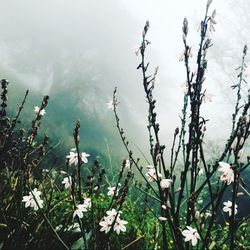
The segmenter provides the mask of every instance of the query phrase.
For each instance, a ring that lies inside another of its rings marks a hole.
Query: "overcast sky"
[[[152,43],[148,48],[148,58],[151,63],[151,69],[160,66],[159,81],[155,89],[155,94],[158,104],[159,120],[161,124],[164,142],[170,143],[173,130],[179,123],[179,117],[183,99],[181,86],[185,81],[185,69],[183,63],[177,59],[183,50],[182,37],[182,26],[183,18],[187,17],[189,21],[189,30],[188,43],[192,46],[194,57],[193,70],[195,70],[196,53],[199,40],[198,26],[205,13],[206,0],[177,0],[173,1],[159,0],[77,0],[73,1],[65,0],[45,0],[39,1],[29,0],[21,1],[17,0],[9,1],[0,0],[1,13],[0,18],[0,54],[2,77],[10,78],[10,73],[30,88],[44,93],[50,93],[55,86],[67,86],[68,82],[67,76],[78,75],[74,82],[89,81],[89,88],[94,90],[88,92],[100,106],[109,100],[113,87],[117,85],[123,100],[123,105],[132,113],[132,117],[142,125],[146,122],[144,102],[144,94],[141,87],[141,79],[140,72],[135,70],[140,59],[134,55],[134,47],[140,43],[141,37],[141,31],[147,19],[150,23],[148,38]],[[230,94],[233,76],[232,72],[240,63],[243,46],[249,43],[246,31],[241,27],[248,21],[247,16],[239,15],[247,4],[242,0],[238,1],[234,7],[229,0],[222,1],[214,0],[209,11],[217,10],[215,33],[211,35],[214,44],[208,55],[208,64],[207,79],[205,87],[213,96],[212,102],[205,104],[203,109],[205,118],[211,119],[208,125],[208,138],[217,138],[225,135],[229,132],[230,112],[234,98]],[[81,100],[85,104],[90,101],[83,96]],[[103,98],[95,98],[101,92]]]
[[[160,82],[159,91],[160,100],[170,101],[178,106],[181,102],[181,91],[180,86],[185,80],[185,76],[184,65],[178,61],[178,57],[183,49],[183,46],[181,37],[183,17],[187,17],[189,22],[189,28],[188,43],[192,46],[194,56],[193,60],[195,64],[196,55],[199,39],[199,32],[197,32],[201,18],[204,16],[204,8],[206,4],[206,0],[192,0],[186,1],[182,0],[170,1],[142,1],[124,0],[123,3],[138,21],[142,26],[146,19],[149,19],[151,24],[150,37],[152,40],[152,48],[158,57],[158,64],[160,64],[160,79],[168,79],[167,82],[163,81]],[[223,125],[230,123],[230,105],[235,99],[231,95],[230,85],[232,85],[232,77],[236,76],[234,70],[240,63],[243,46],[249,42],[246,30],[241,29],[246,23],[247,15],[243,18],[241,14],[247,6],[245,1],[239,1],[233,4],[229,1],[219,1],[213,0],[210,10],[216,9],[216,32],[211,35],[214,45],[208,54],[209,61],[208,62],[207,81],[205,87],[208,93],[213,95],[212,103],[204,104],[204,110],[211,122],[211,130],[213,131],[210,135],[215,134],[214,138],[218,137],[218,133],[224,133],[226,127]],[[220,129],[215,129],[218,122]],[[223,65],[219,65],[222,61]],[[170,95],[166,94],[170,91]],[[194,63],[193,68],[196,68]]]

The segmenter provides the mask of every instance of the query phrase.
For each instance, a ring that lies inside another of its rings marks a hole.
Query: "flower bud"
[[[243,196],[245,194],[242,192],[238,192],[237,195],[237,197]]]
[[[160,206],[162,207],[162,209],[166,210],[167,208],[167,206],[165,205]]]
[[[167,221],[167,219],[168,218],[164,217],[161,216],[157,218],[161,221]]]
[[[207,3],[207,8],[209,8],[210,4],[211,6],[212,0],[208,0]]]
[[[166,203],[168,208],[171,208],[170,200],[168,199]]]
[[[248,47],[247,46],[246,44],[244,47],[243,53],[246,57]]]
[[[187,36],[188,32],[188,21],[186,17],[185,17],[183,21],[183,28],[182,28],[184,36]]]
[[[195,214],[195,218],[197,221],[200,217],[200,212],[198,211],[197,210]]]

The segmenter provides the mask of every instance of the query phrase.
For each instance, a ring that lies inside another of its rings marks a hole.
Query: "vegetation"
[[[249,194],[246,177],[250,159],[241,153],[249,136],[250,118],[250,94],[244,101],[242,93],[242,85],[248,84],[245,78],[247,46],[244,46],[241,65],[237,69],[238,82],[232,86],[236,93],[236,101],[232,116],[232,130],[218,159],[206,155],[204,140],[207,120],[202,116],[201,108],[203,103],[210,98],[205,89],[206,71],[208,65],[207,54],[212,44],[211,34],[214,30],[216,11],[210,13],[209,8],[212,1],[208,0],[204,17],[200,25],[200,41],[196,60],[197,64],[196,72],[190,68],[191,48],[188,44],[188,19],[183,19],[183,34],[184,52],[181,59],[184,63],[187,77],[186,82],[180,128],[175,128],[169,163],[165,159],[165,146],[161,144],[160,133],[160,126],[157,121],[156,104],[153,93],[157,81],[158,67],[151,74],[146,57],[146,50],[151,43],[146,39],[150,24],[147,20],[142,33],[142,41],[136,52],[141,59],[137,68],[142,74],[142,82],[148,107],[148,134],[151,159],[146,164],[132,151],[119,117],[119,104],[117,88],[113,91],[113,99],[108,103],[108,107],[113,110],[117,129],[128,155],[114,170],[107,160],[102,166],[102,158],[90,152],[84,142],[84,147],[87,152],[83,152],[80,136],[81,121],[76,122],[73,133],[74,144],[68,148],[68,154],[62,157],[55,146],[50,146],[48,136],[41,137],[39,133],[46,115],[49,97],[44,96],[40,106],[34,106],[34,117],[29,126],[21,123],[21,115],[29,93],[27,90],[14,118],[8,112],[8,87],[9,83],[6,79],[1,80],[0,128],[0,180],[2,184],[0,188],[1,203],[0,224],[0,249],[181,249],[250,249],[249,224],[249,212],[245,214],[241,213],[242,207]]]

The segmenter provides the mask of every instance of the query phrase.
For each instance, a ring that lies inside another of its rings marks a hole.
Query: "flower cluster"
[[[113,229],[119,236],[120,232],[124,232],[126,231],[126,227],[125,226],[128,222],[121,219],[120,216],[120,214],[123,212],[119,211],[118,212],[114,209],[113,209],[106,212],[107,216],[103,216],[105,217],[100,221],[99,225],[101,226],[100,232],[104,232],[107,234],[111,229],[113,226]]]
[[[86,198],[85,197],[84,202],[85,203],[77,205],[75,210],[73,214],[73,219],[76,215],[80,218],[83,218],[83,212],[87,212],[89,207],[90,209],[91,207],[91,200],[90,198]]]
[[[40,109],[37,105],[36,107],[35,105],[34,110],[35,113],[41,115],[39,116],[44,116],[46,114],[45,109],[41,109],[40,111]]]
[[[35,211],[38,210],[38,209],[43,207],[43,200],[40,198],[41,192],[36,188],[30,192],[28,196],[23,196],[22,202],[25,202],[25,208],[30,207],[34,208]]]
[[[228,212],[230,217],[232,214],[232,202],[230,201],[228,201],[223,203],[224,205],[223,211],[226,212]],[[234,214],[237,214],[237,206],[235,203],[235,210]]]
[[[108,191],[109,190],[107,194],[109,196],[115,196],[113,195],[118,196],[119,189],[115,187],[108,187]],[[120,186],[119,183],[118,185]]]
[[[69,165],[71,166],[73,164],[77,165],[78,163],[78,155],[75,148],[73,148],[72,150],[71,148],[69,155],[66,156],[67,159],[69,159]],[[83,163],[88,163],[88,161],[87,157],[91,156],[90,155],[84,152],[83,151],[80,155],[80,158]]]

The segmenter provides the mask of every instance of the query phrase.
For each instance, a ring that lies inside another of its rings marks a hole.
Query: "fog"
[[[152,42],[147,51],[147,58],[150,62],[151,70],[159,66],[159,81],[155,88],[158,117],[161,127],[162,142],[170,146],[174,129],[180,125],[180,119],[183,97],[181,86],[185,81],[185,70],[183,62],[179,62],[178,58],[183,50],[182,37],[182,26],[183,18],[187,17],[189,21],[189,30],[188,43],[192,46],[194,58],[191,70],[195,69],[196,54],[199,43],[199,37],[198,26],[205,13],[206,0],[177,0],[173,1],[135,0],[118,0],[97,1],[78,0],[70,1],[63,0],[23,1],[1,1],[0,30],[0,67],[1,77],[30,89],[32,93],[50,95],[51,99],[56,95],[61,95],[60,99],[66,103],[64,109],[70,109],[73,113],[75,106],[85,114],[75,114],[84,121],[86,114],[98,119],[100,126],[105,126],[111,133],[115,127],[112,113],[107,109],[106,104],[112,97],[113,87],[118,86],[119,110],[122,125],[128,132],[128,139],[143,149],[147,140],[147,108],[143,92],[140,71],[135,70],[141,59],[134,54],[134,47],[140,43],[141,37],[141,32],[146,20],[150,21],[150,27],[148,39]],[[205,89],[213,95],[212,102],[203,105],[203,117],[209,119],[207,126],[207,141],[216,139],[215,143],[219,142],[229,134],[232,109],[235,98],[230,87],[237,79],[234,69],[240,65],[243,47],[249,40],[247,35],[250,16],[245,13],[249,4],[242,0],[232,4],[230,0],[222,1],[214,0],[211,7],[211,12],[215,7],[217,11],[215,31],[212,35],[213,45],[208,54],[208,69],[206,74],[207,78]],[[71,94],[74,98],[75,104],[69,107],[67,94]]]

